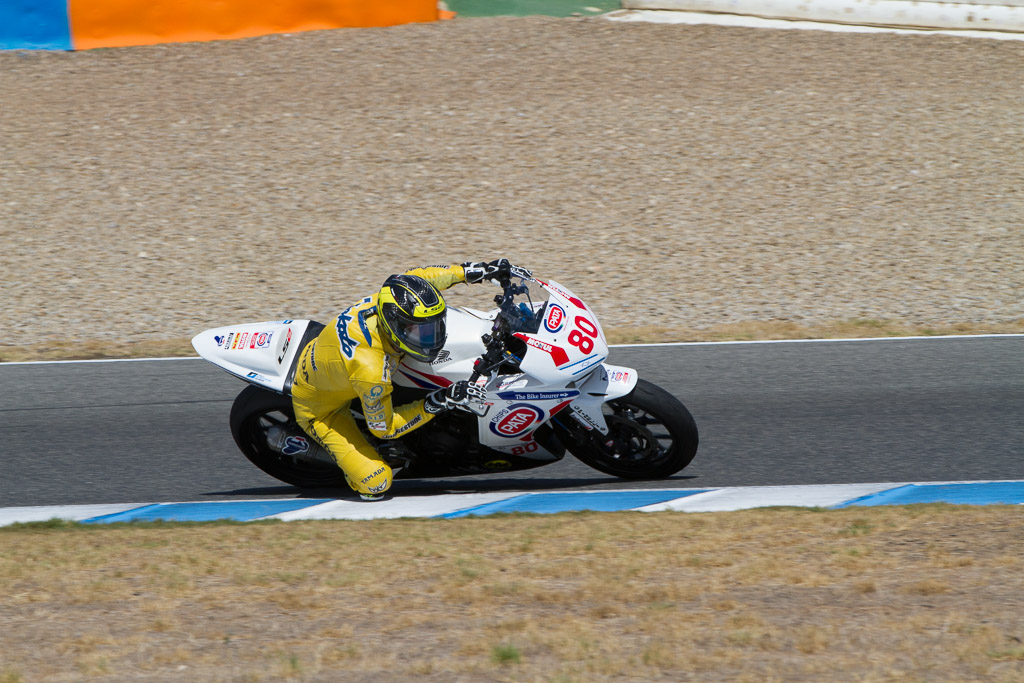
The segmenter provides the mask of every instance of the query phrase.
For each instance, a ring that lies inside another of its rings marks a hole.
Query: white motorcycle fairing
[[[243,380],[279,393],[289,393],[295,359],[303,347],[307,331],[319,330],[323,328],[310,320],[286,320],[227,326],[203,331],[191,340],[192,346],[202,358]]]
[[[609,349],[603,333],[595,317],[581,300],[555,282],[537,282],[550,295],[546,304],[534,304],[532,313],[541,317],[534,329],[524,329],[514,333],[526,349],[516,374],[494,375],[479,380],[487,393],[488,412],[478,420],[478,437],[481,444],[495,450],[530,459],[553,460],[562,457],[548,451],[534,440],[534,431],[568,407],[570,415],[586,429],[609,433],[602,407],[606,401],[625,396],[637,385],[637,372],[630,368],[605,364]],[[430,365],[404,359],[392,377],[396,384],[427,389],[443,387],[470,376],[475,361],[486,349],[481,337],[489,332],[497,311],[486,313],[452,306],[448,315],[448,341],[438,358]]]

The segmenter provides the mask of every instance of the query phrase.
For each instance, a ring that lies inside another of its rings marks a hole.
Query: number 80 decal
[[[587,318],[578,314],[574,320],[576,328],[571,331],[568,336],[568,343],[573,346],[577,347],[583,354],[590,354],[594,347],[594,340],[598,335],[598,330],[595,324]]]

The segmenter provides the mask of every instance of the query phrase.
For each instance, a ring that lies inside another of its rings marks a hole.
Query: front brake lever
[[[479,417],[483,417],[486,416],[490,409],[490,405],[485,403],[470,403],[460,407],[460,408]]]

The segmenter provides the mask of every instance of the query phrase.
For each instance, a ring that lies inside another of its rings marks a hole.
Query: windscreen
[[[516,295],[517,311],[518,315],[513,326],[513,331],[534,334],[538,333],[541,323],[548,296],[548,292],[535,280],[522,280],[521,284],[527,286],[528,292]]]

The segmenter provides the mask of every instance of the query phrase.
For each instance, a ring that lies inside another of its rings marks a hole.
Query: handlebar
[[[519,285],[513,284],[509,276],[498,280],[503,293],[494,297],[494,302],[498,305],[499,311],[495,318],[490,333],[482,337],[486,350],[474,363],[474,369],[469,379],[470,384],[476,383],[479,378],[495,369],[507,360],[506,344],[511,328],[511,321],[515,307],[514,299],[517,294],[528,293],[529,287],[524,284]]]

